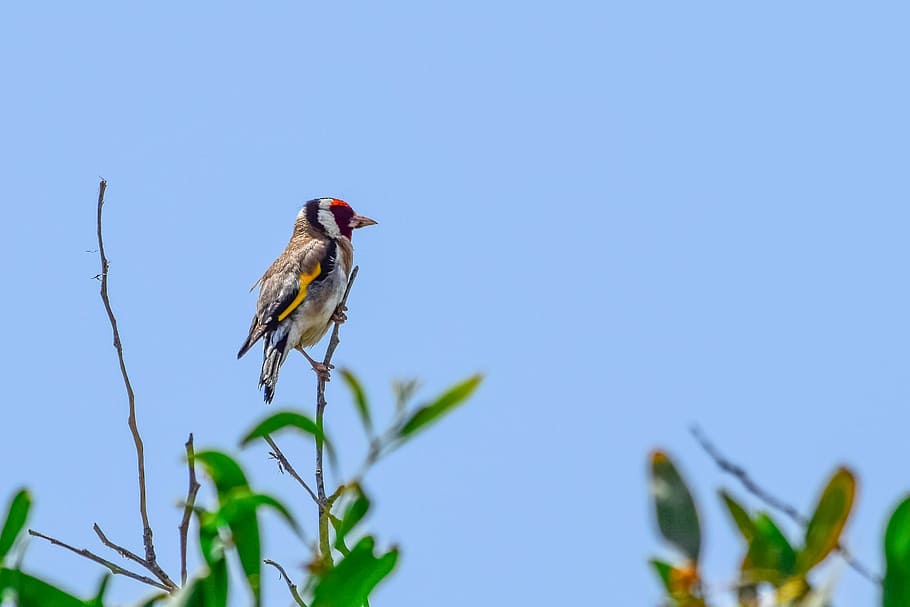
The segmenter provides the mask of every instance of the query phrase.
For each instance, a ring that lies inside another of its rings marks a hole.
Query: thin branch
[[[332,559],[329,535],[329,509],[325,489],[323,466],[324,427],[324,412],[326,405],[325,393],[326,379],[321,373],[318,377],[317,389],[316,424],[320,431],[316,438],[316,465],[315,474],[317,490],[317,503],[319,511],[319,542],[320,554],[326,563],[331,564]],[[339,333],[341,323],[336,320],[323,362],[323,364],[327,369],[331,368],[330,363],[336,349],[340,342]],[[359,268],[354,266],[343,297],[338,307],[338,311],[343,311]]]
[[[333,331],[326,352],[323,363],[324,365],[329,366],[335,351],[340,343],[339,334],[341,323],[335,320]],[[343,297],[338,307],[339,310],[344,310],[354,282],[359,271],[359,266],[355,266],[352,271]],[[325,381],[321,379],[320,384],[322,397],[324,402],[324,397]]]
[[[272,449],[272,456],[277,459],[282,470],[287,470],[293,478],[297,480],[313,499],[315,503],[320,504],[317,496],[301,476],[297,472],[275,442],[270,436],[264,436],[265,439]]]
[[[100,277],[101,281],[100,294],[111,325],[113,336],[113,345],[116,351],[121,373],[128,398],[129,406],[128,423],[136,449],[138,474],[140,515],[143,527],[143,542],[145,550],[145,566],[169,587],[177,588],[157,562],[152,530],[149,520],[147,509],[146,486],[143,442],[140,435],[136,418],[135,397],[125,364],[122,345],[117,322],[109,299],[108,288],[109,261],[106,257],[102,234],[102,213],[107,183],[105,179],[100,179],[97,207],[97,236],[101,267]]]
[[[752,480],[745,469],[722,456],[716,448],[708,439],[699,427],[695,426],[691,428],[691,432],[694,437],[709,456],[721,470],[737,478],[747,491],[771,507],[783,513],[802,526],[806,526],[809,520],[800,513],[795,507],[772,495]]]
[[[288,586],[290,592],[295,602],[301,607],[307,607],[306,603],[302,600],[297,589],[297,585],[292,582],[283,567],[276,562],[270,559],[265,559],[262,563],[275,567]]]
[[[93,523],[93,529],[100,540],[102,544],[120,554],[120,556],[133,561],[147,568],[147,566],[145,559],[126,548],[115,543],[108,539],[97,523]]]
[[[187,538],[189,525],[194,506],[197,493],[200,487],[196,477],[195,466],[195,456],[193,440],[193,435],[191,432],[185,445],[187,458],[188,472],[188,489],[187,498],[185,503],[183,516],[179,526],[180,548],[181,576],[181,585],[186,584],[187,574],[186,560],[187,558]]]
[[[798,511],[795,507],[780,499],[770,493],[755,482],[744,468],[732,462],[721,454],[698,426],[692,426],[691,431],[692,435],[708,455],[722,471],[736,478],[748,492],[772,508],[781,512],[800,525],[804,527],[808,525],[809,519]],[[875,584],[881,584],[881,578],[872,572],[852,556],[842,544],[838,543],[836,549],[841,555],[845,562],[859,574]]]
[[[179,587],[162,571],[156,571],[157,564],[153,564],[128,549],[109,540],[96,522],[93,529],[103,545],[115,551],[123,557],[139,564],[154,574],[170,590],[175,590]]]
[[[149,577],[138,574],[123,568],[118,565],[99,556],[86,549],[79,549],[54,538],[43,534],[29,528],[28,532],[30,535],[44,539],[55,545],[62,547],[88,559],[100,564],[109,569],[112,574],[117,574],[125,576],[144,583],[162,590],[170,592],[172,589],[157,581]]]

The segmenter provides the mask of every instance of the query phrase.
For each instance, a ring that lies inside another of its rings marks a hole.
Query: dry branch
[[[153,539],[153,534],[147,511],[147,499],[143,442],[140,435],[137,423],[134,391],[127,371],[117,321],[111,305],[108,290],[108,282],[109,262],[105,252],[102,231],[102,217],[107,181],[102,178],[99,184],[97,204],[97,231],[98,249],[101,265],[101,271],[96,277],[101,281],[100,294],[111,326],[113,338],[113,345],[116,351],[123,382],[127,393],[129,408],[128,425],[136,448],[139,491],[139,504],[140,516],[143,527],[144,558],[109,540],[96,523],[93,527],[102,543],[124,557],[141,565],[155,576],[159,581],[129,571],[94,554],[86,549],[77,549],[63,542],[29,529],[30,534],[47,540],[54,544],[68,549],[84,557],[104,565],[114,573],[124,575],[170,592],[179,589],[157,562]]]
[[[153,541],[153,533],[147,511],[147,498],[143,442],[137,424],[135,401],[135,396],[125,364],[122,345],[117,322],[109,299],[108,284],[109,262],[105,253],[102,231],[102,218],[105,192],[107,185],[106,180],[100,179],[97,209],[97,232],[98,248],[101,264],[101,283],[100,294],[113,332],[113,345],[116,351],[122,377],[127,394],[129,407],[128,423],[136,450],[139,488],[139,507],[143,530],[143,542],[145,550],[145,558],[137,560],[167,586],[170,591],[178,587],[157,563],[156,554]],[[120,548],[114,548],[123,554]]]
[[[753,480],[746,470],[741,466],[734,463],[722,455],[698,426],[692,426],[691,433],[703,449],[721,470],[736,478],[748,492],[772,508],[781,512],[802,527],[808,526],[809,518],[800,513],[795,507],[780,499],[770,493]],[[849,552],[840,542],[836,548],[848,566],[870,581],[876,584],[881,584],[881,578],[873,573],[855,558]]]
[[[55,545],[62,547],[88,559],[98,563],[109,569],[112,574],[117,574],[125,576],[166,591],[170,592],[172,589],[157,581],[149,577],[138,574],[123,568],[118,565],[99,556],[86,549],[79,549],[57,539],[30,529],[27,531],[30,535],[44,539]]]

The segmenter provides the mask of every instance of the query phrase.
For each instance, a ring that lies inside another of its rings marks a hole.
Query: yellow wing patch
[[[301,273],[299,291],[295,298],[284,311],[279,314],[278,321],[283,321],[289,315],[302,303],[306,296],[307,292],[307,286],[321,273],[321,264],[317,263],[315,269],[310,273]]]

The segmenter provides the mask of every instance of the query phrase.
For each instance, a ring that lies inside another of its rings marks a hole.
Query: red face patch
[[[350,224],[354,214],[353,210],[345,201],[338,199],[333,199],[330,208],[340,232],[350,240],[352,237],[352,229]]]

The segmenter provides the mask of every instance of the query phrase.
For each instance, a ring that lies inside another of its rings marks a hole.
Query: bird
[[[317,343],[325,334],[333,321],[345,321],[344,310],[339,308],[353,267],[352,233],[354,229],[377,224],[375,220],[356,213],[347,202],[338,198],[322,197],[307,201],[297,215],[289,244],[250,290],[260,287],[257,304],[248,335],[237,355],[239,360],[259,339],[263,339],[263,361],[259,383],[266,403],[272,403],[280,368],[291,351],[297,349],[304,355],[320,378],[329,380],[329,367],[311,358],[304,349]]]

